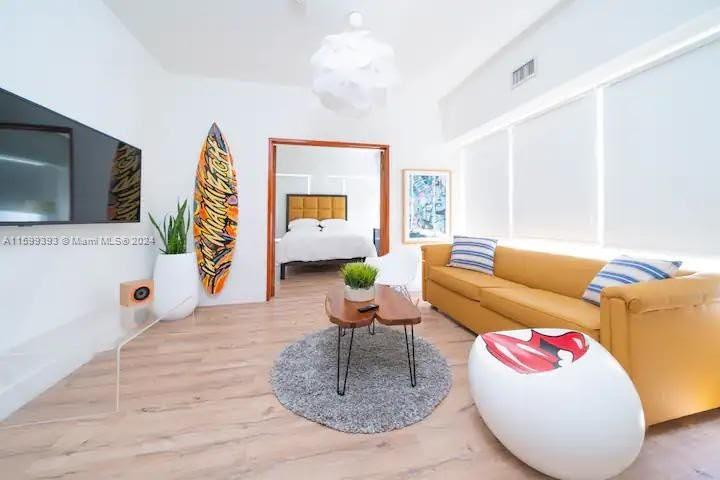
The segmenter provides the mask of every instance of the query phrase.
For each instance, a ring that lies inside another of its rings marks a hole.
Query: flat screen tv
[[[135,147],[0,88],[0,225],[123,223],[140,222],[141,150]]]

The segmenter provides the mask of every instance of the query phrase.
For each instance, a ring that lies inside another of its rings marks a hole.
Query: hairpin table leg
[[[342,391],[340,388],[340,367],[341,359],[340,361],[341,346],[342,328],[338,326],[337,356],[337,365],[336,388],[337,394],[342,396],[345,394],[351,354],[355,328],[351,326],[351,332],[349,345],[346,363],[343,385],[342,386]]]
[[[407,353],[408,359],[408,363],[410,374],[411,386],[414,387],[418,384],[417,383],[415,354],[414,333],[414,327],[411,323],[411,343],[408,342],[407,325],[403,325],[404,329],[406,344]],[[412,362],[411,359],[411,346],[412,344]]]

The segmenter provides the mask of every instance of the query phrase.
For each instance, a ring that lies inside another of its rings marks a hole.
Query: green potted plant
[[[345,289],[344,293],[347,300],[354,302],[363,302],[372,300],[375,296],[375,289],[374,284],[379,271],[376,267],[370,265],[365,263],[348,263],[341,268],[341,272],[345,285]]]
[[[182,204],[178,201],[176,215],[165,215],[161,226],[150,213],[150,220],[156,229],[162,242],[161,252],[156,258],[153,276],[155,285],[155,295],[153,303],[153,309],[156,315],[161,316],[166,320],[173,320],[183,318],[190,314],[196,307],[198,303],[198,278],[195,254],[187,250],[187,239],[191,218],[186,199]]]

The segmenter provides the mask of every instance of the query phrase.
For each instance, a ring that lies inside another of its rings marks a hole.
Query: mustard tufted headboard
[[[347,195],[306,194],[287,194],[286,223],[286,229],[290,221],[301,218],[314,218],[319,220],[330,219],[347,219]]]

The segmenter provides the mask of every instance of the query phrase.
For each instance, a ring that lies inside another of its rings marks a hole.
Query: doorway
[[[267,218],[267,267],[266,300],[270,300],[275,295],[276,275],[276,256],[275,247],[278,221],[283,219],[277,219],[278,188],[277,184],[278,162],[278,147],[285,146],[308,147],[321,147],[333,149],[363,149],[375,151],[379,154],[379,227],[377,247],[378,256],[386,254],[389,250],[389,175],[390,149],[389,145],[383,144],[314,140],[269,138]],[[347,217],[347,210],[343,213]]]

